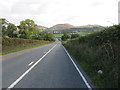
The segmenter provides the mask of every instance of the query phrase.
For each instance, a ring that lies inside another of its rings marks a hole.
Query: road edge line
[[[92,89],[88,82],[85,78],[82,73],[79,69],[78,66],[77,66],[72,58],[64,46],[62,45],[65,51],[70,59],[77,70],[79,74],[82,78],[84,82],[89,89],[89,90],[93,90]]]
[[[17,84],[19,83],[19,80],[20,82],[23,78],[24,77],[37,65],[42,59],[54,49],[57,44],[55,45],[45,54],[36,62],[26,71],[16,80],[5,90],[10,90],[12,88]]]

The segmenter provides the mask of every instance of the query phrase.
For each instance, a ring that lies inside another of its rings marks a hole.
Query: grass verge
[[[94,85],[99,88],[118,88],[119,83],[120,85],[119,77],[119,73],[120,57],[120,26],[118,25],[117,25],[110,27],[105,29],[105,30],[88,35],[75,40],[71,40],[66,42],[63,42],[63,44],[68,51],[77,61],[83,69],[91,79]],[[101,70],[104,72],[102,74],[98,74],[98,71]]]
[[[2,41],[2,52],[0,54],[4,55],[5,54],[11,53],[23,50],[32,48],[36,47],[41,46],[52,43],[52,41],[48,41],[38,40],[22,39],[14,38],[3,38]]]

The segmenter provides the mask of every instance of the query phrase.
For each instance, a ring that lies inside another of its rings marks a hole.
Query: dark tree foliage
[[[66,33],[64,33],[64,35],[60,38],[64,41],[67,41],[65,40],[70,39],[70,35]]]
[[[53,41],[55,40],[54,37],[53,33],[48,33],[44,35],[44,40]]]
[[[72,34],[71,37],[71,39],[78,38],[79,38],[79,34]]]
[[[2,28],[2,35],[3,37],[8,35],[7,28],[9,22],[5,19],[3,18],[1,18],[0,21]]]
[[[11,37],[17,37],[15,33],[16,30],[17,32],[17,27],[13,24],[9,23],[8,27],[7,28],[8,36]]]

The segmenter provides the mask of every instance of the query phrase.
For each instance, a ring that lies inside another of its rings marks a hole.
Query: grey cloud
[[[104,4],[101,2],[96,2],[98,1],[94,2],[89,5],[90,7],[94,7],[99,6]]]
[[[16,4],[12,6],[11,13],[14,14],[27,14],[28,13],[29,15],[30,9],[29,10],[30,6],[23,3],[24,4]]]
[[[25,0],[25,2],[21,1],[20,3],[20,1],[13,4],[12,8],[11,9],[11,13],[14,14],[18,14],[22,15],[20,14],[24,15],[27,14],[25,15],[32,14],[41,14],[46,12],[44,11],[46,11],[48,7],[47,6],[48,3],[40,3],[39,0]],[[38,7],[36,8],[34,10],[34,7]],[[28,1],[29,1],[29,2],[28,3]],[[36,1],[36,2],[35,3],[35,1]]]
[[[70,17],[69,17],[63,21],[71,21],[77,18],[77,16],[72,16]]]

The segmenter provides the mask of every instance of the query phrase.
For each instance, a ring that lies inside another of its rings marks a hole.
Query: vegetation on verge
[[[110,27],[109,27],[99,32],[96,32],[92,34],[80,37],[80,38],[74,40],[70,40],[63,44],[73,57],[77,60],[80,65],[85,71],[87,74],[92,80],[95,86],[99,87],[100,88],[118,88],[119,83],[120,85],[119,76],[119,71],[118,73],[119,68],[118,68],[120,64],[120,25],[115,25]],[[98,71],[102,71],[102,73],[100,74],[98,74]]]
[[[2,52],[0,53],[5,54],[18,51],[26,49],[35,47],[47,44],[52,43],[52,41],[37,40],[26,39],[12,38],[3,38],[2,41]]]

